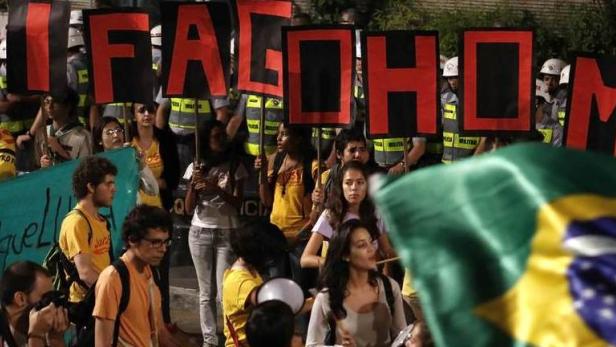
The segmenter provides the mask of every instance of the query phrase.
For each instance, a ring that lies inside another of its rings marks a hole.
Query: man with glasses
[[[75,114],[79,98],[75,91],[67,87],[62,96],[53,97],[49,94],[43,98],[43,104],[42,108],[43,114],[52,119],[52,124],[47,126],[45,130],[46,134],[38,134],[43,136],[37,136],[37,146],[41,152],[40,161],[41,167],[47,167],[54,164],[74,159],[86,157],[92,153],[92,142],[90,134],[78,120]]]
[[[69,301],[74,302],[79,302],[83,300],[87,291],[97,280],[100,272],[110,264],[111,239],[106,219],[98,213],[99,208],[111,206],[116,189],[115,180],[117,169],[110,161],[101,157],[91,156],[83,159],[73,174],[72,182],[74,194],[79,201],[75,207],[63,220],[59,238],[59,246],[68,259],[74,262],[79,276],[80,281],[71,284]]]
[[[93,313],[95,320],[95,346],[110,346],[117,336],[118,346],[178,346],[165,327],[162,317],[160,289],[155,284],[151,267],[160,264],[171,242],[172,219],[166,211],[158,207],[139,205],[130,212],[123,223],[122,237],[126,251],[120,259],[128,274],[129,291],[123,285],[117,263],[106,268],[101,274],[96,285],[96,301]],[[119,314],[122,298],[126,292],[129,296],[125,310]]]

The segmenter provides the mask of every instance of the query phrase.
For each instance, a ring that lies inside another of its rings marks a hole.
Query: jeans
[[[199,286],[200,323],[204,341],[209,344],[218,345],[217,329],[217,304],[221,303],[223,277],[225,270],[231,266],[232,262],[232,254],[229,241],[229,236],[230,230],[226,229],[214,229],[191,226],[189,233],[189,246],[196,272]]]

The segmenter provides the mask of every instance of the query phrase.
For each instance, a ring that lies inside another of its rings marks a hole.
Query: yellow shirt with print
[[[161,178],[164,168],[164,164],[160,152],[159,142],[155,139],[147,150],[142,149],[139,145],[138,139],[134,138],[132,141],[131,146],[135,148],[143,157],[144,162],[152,172],[155,178],[157,179]],[[141,188],[138,193],[139,201],[141,204],[158,207],[162,207],[162,201],[159,195],[152,195],[146,194]]]
[[[228,327],[227,319],[232,326],[240,343],[246,341],[246,337],[245,328],[249,313],[246,307],[246,302],[253,290],[260,286],[263,282],[262,278],[257,274],[253,274],[245,269],[231,268],[226,270],[224,274],[222,300],[223,309],[224,333],[226,339],[225,344],[226,347],[234,347],[234,342]]]
[[[16,168],[15,161],[16,163],[15,152],[15,142],[13,137],[9,131],[0,127],[0,181],[12,177],[16,176]]]
[[[103,271],[110,263],[110,258],[109,253],[111,240],[106,221],[103,217],[93,216],[88,213],[79,204],[74,208],[80,210],[84,216],[75,211],[70,212],[64,219],[62,223],[59,239],[59,245],[64,254],[73,262],[75,255],[84,254],[91,254],[91,259],[93,267],[99,273]],[[80,302],[85,297],[86,289],[82,288],[79,284],[73,283],[70,288],[70,295],[69,300],[72,302]],[[91,226],[91,239],[88,243],[88,234]]]

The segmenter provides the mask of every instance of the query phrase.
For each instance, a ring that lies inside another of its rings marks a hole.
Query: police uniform
[[[544,117],[542,121],[536,124],[536,129],[543,134],[543,143],[550,144],[555,147],[561,147],[563,138],[563,128],[558,121],[550,117]]]
[[[87,59],[83,53],[78,53],[71,56],[67,59],[67,72],[68,86],[78,94],[79,100],[76,110],[76,114],[80,122],[85,126],[87,126],[89,122],[89,112],[91,103],[88,96],[89,82]]]
[[[550,117],[556,120],[560,123],[561,127],[565,126],[566,117],[567,97],[567,90],[563,88],[557,94],[554,99],[554,103]]]
[[[334,143],[336,135],[336,128],[321,128],[321,135],[320,150],[323,155],[327,156],[331,153]],[[311,141],[314,148],[316,149],[318,145],[318,128],[313,126],[312,131],[312,137]]]
[[[266,155],[270,155],[276,152],[277,146],[277,137],[278,129],[284,118],[284,114],[283,103],[281,99],[254,95],[248,95],[244,94],[241,97],[236,110],[236,114],[245,114],[246,124],[248,132],[248,138],[245,144],[245,149],[247,153],[253,156],[257,156],[260,154],[259,143],[261,112],[263,103],[265,100],[264,109],[265,113],[264,120],[265,121],[263,142]]]
[[[470,137],[460,136],[459,123],[457,118],[458,96],[449,89],[441,94],[441,98],[443,131],[443,150],[442,163],[451,163],[473,155],[476,148],[480,141],[480,137]]]
[[[215,110],[219,108],[227,106],[228,102],[226,98],[211,98],[211,100],[203,100],[197,99],[195,104],[195,99],[189,98],[163,98],[161,88],[155,101],[162,106],[170,106],[168,122],[169,127],[175,136],[178,152],[180,164],[180,171],[185,171],[186,167],[194,160],[195,150],[194,134],[195,132],[195,123],[199,120],[199,124],[215,118]],[[197,108],[197,114],[195,117],[195,107]]]

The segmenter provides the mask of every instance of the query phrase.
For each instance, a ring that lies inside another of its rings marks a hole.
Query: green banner
[[[72,174],[80,161],[74,160],[28,174],[0,183],[0,270],[18,260],[30,260],[41,263],[51,247],[58,239],[63,218],[77,203],[72,191]],[[126,148],[99,154],[114,163],[118,169],[116,180],[117,189],[112,207],[101,209],[100,213],[110,221],[113,246],[116,253],[121,249],[121,226],[126,215],[135,205],[138,186],[138,166],[133,148]]]

